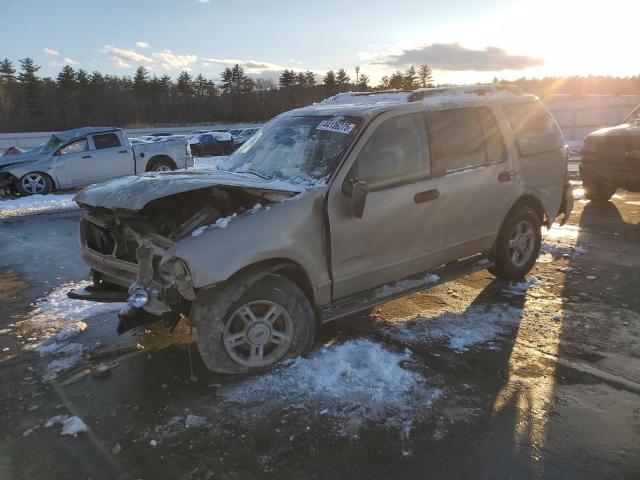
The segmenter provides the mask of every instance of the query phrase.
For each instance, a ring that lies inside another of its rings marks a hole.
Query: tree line
[[[62,130],[89,125],[113,125],[130,127],[165,124],[193,124],[211,122],[265,121],[284,111],[314,103],[337,93],[355,90],[371,90],[370,79],[356,68],[356,76],[353,80],[344,69],[327,72],[322,78],[310,71],[298,72],[286,69],[281,73],[277,82],[260,78],[252,80],[240,64],[226,68],[218,81],[184,71],[174,79],[167,75],[153,75],[143,66],[138,67],[133,77],[105,75],[97,71],[90,72],[67,65],[63,66],[55,78],[38,76],[40,68],[31,58],[20,59],[17,69],[8,58],[0,62],[0,131],[9,132]],[[414,89],[432,85],[431,69],[424,65],[418,68],[412,67],[384,78],[378,87]]]
[[[343,69],[328,71],[323,77],[309,71],[284,70],[276,81],[259,78],[253,80],[240,64],[226,68],[217,80],[183,71],[174,79],[167,75],[153,75],[144,67],[138,67],[133,77],[106,75],[96,71],[90,72],[64,65],[55,78],[38,76],[40,68],[31,58],[19,59],[17,68],[8,58],[0,62],[0,132],[55,131],[90,125],[113,125],[125,127],[141,127],[164,124],[193,124],[213,122],[265,121],[284,111],[314,103],[341,92],[392,89],[410,90],[434,86],[433,73],[429,65],[409,66],[405,71],[397,71],[381,79],[378,85],[373,86],[368,76],[357,67],[353,78]],[[612,77],[578,77],[531,79],[524,78],[509,82],[494,79],[494,83],[510,83],[520,86],[523,90],[541,95],[549,93],[567,93],[577,95],[596,93],[619,94],[640,94],[640,76],[622,78]]]

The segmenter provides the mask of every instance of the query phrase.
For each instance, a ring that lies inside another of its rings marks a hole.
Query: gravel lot
[[[0,380],[0,478],[22,479],[281,478],[640,478],[640,195],[621,191],[606,205],[598,206],[579,198],[570,225],[547,232],[538,264],[526,283],[506,284],[483,272],[383,305],[367,316],[357,316],[323,328],[313,354],[261,376],[227,377],[208,373],[197,354],[190,329],[182,322],[173,333],[158,326],[117,337],[115,308],[70,301],[63,295],[70,286],[88,279],[88,271],[80,260],[76,231],[80,210],[35,212],[31,209],[0,217]]]

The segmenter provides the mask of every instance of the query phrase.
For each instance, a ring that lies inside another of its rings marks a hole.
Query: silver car
[[[486,268],[502,279],[519,279],[530,271],[539,253],[542,223],[548,226],[562,213],[566,219],[572,207],[564,139],[555,121],[536,97],[494,87],[483,86],[374,94],[345,94],[316,105],[284,113],[272,120],[225,162],[225,171],[155,173],[129,177],[83,191],[75,199],[88,213],[79,226],[83,257],[93,270],[94,285],[88,289],[70,292],[71,297],[97,301],[128,300],[131,307],[121,314],[119,332],[162,318],[171,326],[184,315],[197,330],[197,342],[203,360],[212,371],[235,373],[266,368],[287,357],[303,355],[312,348],[316,326],[406,294]]]
[[[22,195],[47,194],[54,190],[69,189],[116,178],[151,171],[164,171],[193,166],[193,158],[186,138],[179,138],[154,144],[144,143],[133,144],[122,130],[114,127],[86,127],[53,134],[46,143],[31,151],[18,155],[0,158],[0,188],[14,190]]]

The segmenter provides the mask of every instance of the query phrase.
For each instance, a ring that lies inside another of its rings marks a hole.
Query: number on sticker
[[[324,120],[318,125],[317,130],[328,131],[344,134],[348,134],[352,131],[355,126],[356,125],[352,123],[342,122],[334,120]]]

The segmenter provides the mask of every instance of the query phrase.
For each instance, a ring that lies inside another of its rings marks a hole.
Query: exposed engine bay
[[[111,209],[86,205],[82,205],[88,212],[80,224],[80,237],[85,258],[92,267],[94,283],[87,294],[78,293],[74,298],[95,299],[102,298],[102,301],[121,301],[127,297],[131,306],[156,316],[156,321],[166,314],[177,321],[179,314],[188,311],[189,302],[196,299],[188,268],[181,259],[171,256],[171,249],[202,227],[214,226],[218,219],[245,214],[292,196],[294,193],[246,188],[216,186],[203,189],[188,191],[153,200],[140,210]],[[134,324],[120,332],[140,324]],[[121,291],[119,296],[113,291]]]

